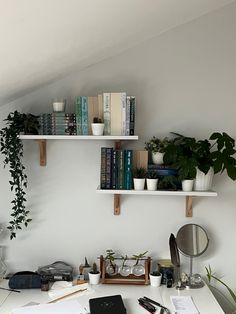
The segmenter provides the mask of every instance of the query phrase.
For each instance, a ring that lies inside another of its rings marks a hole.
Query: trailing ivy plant
[[[4,163],[4,169],[8,164],[11,178],[9,182],[11,191],[15,193],[14,199],[11,201],[12,207],[11,219],[7,228],[10,230],[10,239],[16,238],[16,231],[22,228],[23,224],[26,228],[28,224],[32,219],[29,218],[29,210],[27,210],[25,206],[26,198],[26,194],[25,190],[27,187],[27,176],[25,172],[25,167],[22,162],[23,156],[23,145],[22,141],[19,137],[19,133],[23,132],[27,134],[38,134],[38,128],[39,126],[38,117],[31,114],[23,114],[15,111],[10,113],[4,121],[6,121],[6,126],[0,130],[0,138],[1,136],[0,145],[1,146],[0,150],[3,155],[5,155],[3,163]]]

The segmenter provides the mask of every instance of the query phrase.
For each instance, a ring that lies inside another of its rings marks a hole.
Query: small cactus
[[[99,272],[97,268],[97,264],[94,262],[92,266],[92,268],[91,273],[94,274],[98,274]]]

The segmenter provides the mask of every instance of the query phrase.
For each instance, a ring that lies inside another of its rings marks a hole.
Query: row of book
[[[136,101],[134,96],[129,96],[124,92],[119,93],[104,93],[97,96],[77,96],[75,100],[75,113],[56,112],[52,113],[45,113],[41,114],[39,119],[40,125],[40,134],[71,135],[92,135],[92,130],[91,125],[96,117],[104,123],[104,135],[116,135],[127,136],[135,134],[135,113]]]
[[[133,150],[117,150],[113,148],[103,147],[101,149],[101,159],[100,182],[100,189],[122,189],[131,190],[133,187],[132,171],[133,163]]]
[[[55,113],[48,113],[40,114],[39,118],[40,128],[40,134],[53,135],[75,135],[77,134],[76,129],[76,115],[73,113],[53,112]]]

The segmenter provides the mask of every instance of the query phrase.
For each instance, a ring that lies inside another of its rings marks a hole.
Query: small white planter
[[[197,191],[205,191],[210,190],[212,186],[212,182],[214,174],[214,172],[213,168],[210,168],[207,174],[205,174],[201,171],[198,169],[197,168],[197,173],[196,178],[194,184],[194,190]]]
[[[134,183],[134,189],[137,190],[144,190],[145,182],[145,178],[135,178],[133,179]]]
[[[56,112],[64,112],[65,110],[65,102],[63,101],[54,101],[53,104],[53,111]]]
[[[96,274],[94,274],[90,272],[89,273],[89,282],[91,285],[95,285],[99,284],[100,280],[100,272]]]
[[[183,180],[182,183],[182,190],[186,192],[189,192],[193,190],[193,185],[194,181],[193,179],[189,180],[191,179],[185,179],[187,180]]]
[[[153,191],[157,190],[157,187],[158,179],[147,179],[149,178],[146,179],[147,185],[147,190]]]
[[[158,275],[160,276],[149,274],[150,281],[150,285],[154,287],[159,287],[161,284],[162,274]]]
[[[163,161],[164,153],[156,152],[152,152],[152,160],[154,164],[158,165],[162,165],[163,163]]]
[[[92,130],[92,134],[96,136],[100,136],[103,135],[104,129],[104,123],[93,123],[91,124]]]

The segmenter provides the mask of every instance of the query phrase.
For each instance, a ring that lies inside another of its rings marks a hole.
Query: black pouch
[[[28,271],[22,271],[16,273],[9,279],[9,283],[8,284],[10,289],[26,289],[41,288],[41,276],[38,274],[34,272]]]

